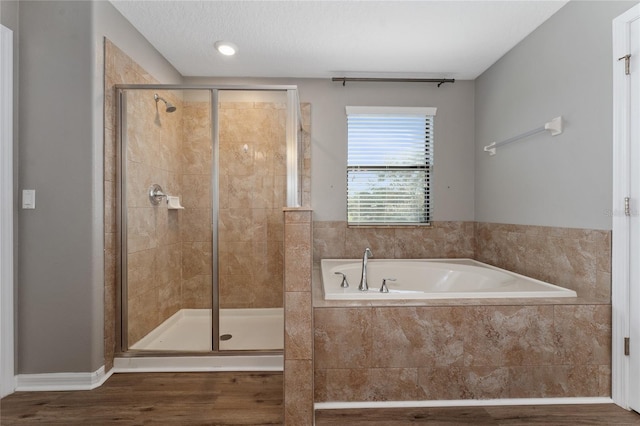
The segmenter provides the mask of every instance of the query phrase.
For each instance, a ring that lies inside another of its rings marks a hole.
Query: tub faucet
[[[370,257],[374,257],[370,249],[370,248],[367,247],[364,251],[362,263],[362,271],[361,280],[358,289],[361,291],[368,291],[367,276],[367,269],[366,271],[368,259]]]

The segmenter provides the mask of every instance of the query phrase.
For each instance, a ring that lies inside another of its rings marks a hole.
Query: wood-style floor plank
[[[3,399],[0,403],[0,424],[4,426],[21,425],[99,425],[185,425],[283,425],[283,379],[281,373],[260,373],[230,372],[226,373],[143,373],[114,375],[101,387],[91,391],[53,392],[18,392]],[[640,415],[625,410],[612,404],[592,405],[513,406],[485,407],[413,408],[346,410],[317,410],[316,415],[316,426],[372,426],[428,425],[439,426],[466,425],[495,426],[526,425],[640,425]]]
[[[485,426],[486,425],[498,425],[485,410],[472,407],[462,407],[458,408],[404,408],[370,409],[316,410],[316,426],[328,426],[347,425],[351,426],[372,425],[399,426],[404,425],[423,425],[446,426],[469,424]]]
[[[505,407],[486,407],[487,412],[501,425],[520,425],[524,424],[531,425],[640,425],[640,415],[623,409],[613,404],[590,404],[588,405],[521,406]]]
[[[47,425],[281,425],[283,421],[283,386],[282,373],[215,372],[217,373],[148,373],[114,374],[102,387],[89,391],[53,392],[18,392],[3,399],[0,403],[0,422],[3,426],[40,424]]]
[[[640,425],[640,415],[636,413],[627,411],[613,404],[595,404],[591,405],[560,405],[526,406],[472,407],[371,409],[363,410],[316,410],[316,426],[335,426],[340,425],[359,426],[364,425],[373,426],[429,425],[438,426],[467,425],[499,426],[516,425],[574,426],[583,425],[617,426],[622,425]]]

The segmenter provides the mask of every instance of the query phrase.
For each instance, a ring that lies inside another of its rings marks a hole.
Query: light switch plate
[[[25,209],[35,209],[35,190],[26,190],[26,189],[22,191],[22,208]]]

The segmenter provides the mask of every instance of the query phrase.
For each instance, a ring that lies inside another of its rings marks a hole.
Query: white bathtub
[[[369,290],[365,292],[358,290],[361,275],[362,263],[360,259],[322,259],[321,266],[324,298],[328,300],[376,300],[486,298],[576,297],[577,292],[468,259],[372,259],[368,260],[367,273]],[[387,281],[388,293],[379,292],[383,280],[394,277],[397,281]],[[341,288],[342,276],[335,273],[340,272],[346,275],[349,284],[349,288]]]

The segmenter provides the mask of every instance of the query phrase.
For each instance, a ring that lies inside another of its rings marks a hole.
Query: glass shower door
[[[219,91],[218,127],[219,159],[218,250],[220,350],[283,350],[283,208],[286,204],[287,167],[286,162],[286,131],[287,99],[285,91]]]
[[[211,189],[212,151],[212,130],[210,90],[128,89],[121,93],[121,143],[120,162],[122,242],[122,310],[127,313],[123,317],[123,348],[145,351],[211,351],[212,267],[212,193]]]
[[[297,121],[297,94],[290,88],[247,90],[210,87],[180,88],[157,85],[127,85],[119,88],[119,213],[121,234],[120,265],[121,347],[123,351],[185,352],[250,351],[275,352],[284,348],[283,279],[284,230],[282,208],[300,195],[301,183],[298,174],[290,172],[300,167]]]

